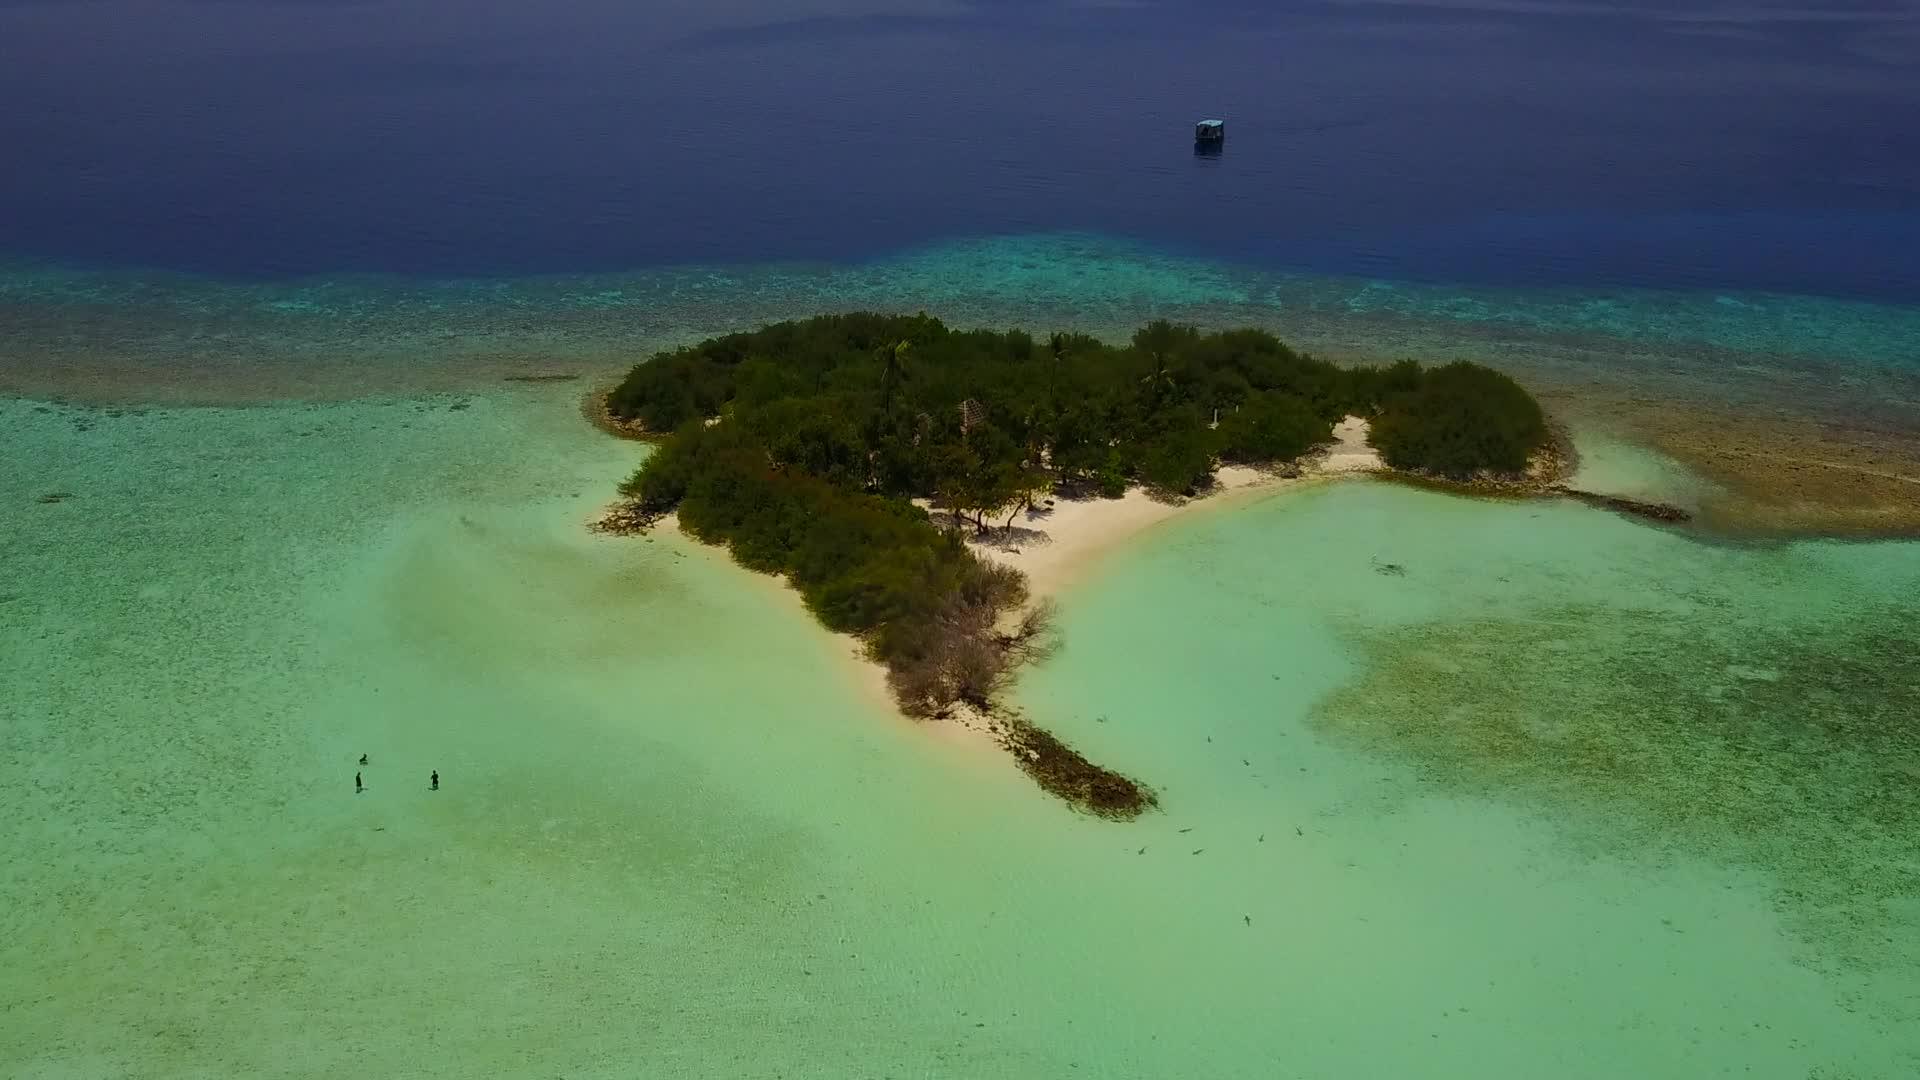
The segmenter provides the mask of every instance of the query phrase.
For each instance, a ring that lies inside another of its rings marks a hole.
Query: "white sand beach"
[[[974,542],[977,553],[1026,573],[1034,600],[1056,596],[1090,567],[1102,553],[1161,522],[1196,508],[1227,506],[1252,493],[1385,469],[1377,451],[1367,443],[1368,425],[1364,418],[1349,415],[1334,427],[1334,441],[1302,461],[1295,477],[1272,470],[1225,464],[1216,470],[1216,487],[1196,499],[1161,499],[1138,487],[1129,488],[1122,498],[1059,500],[1020,515],[1010,530],[994,529]]]

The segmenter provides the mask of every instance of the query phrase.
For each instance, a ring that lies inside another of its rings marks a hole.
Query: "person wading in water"
[[[355,780],[355,788],[356,794],[362,793],[363,789],[362,774],[356,771]]]
[[[438,791],[439,786],[439,777],[436,769],[430,773],[430,790]]]

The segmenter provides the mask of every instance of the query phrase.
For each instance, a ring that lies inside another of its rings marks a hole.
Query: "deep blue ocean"
[[[1901,301],[1920,299],[1920,6],[1911,0],[1541,0],[1060,3],[1043,0],[562,0],[0,0],[0,255],[84,266],[167,268],[241,279],[366,272],[435,277],[614,271],[665,265],[860,260],[956,238],[1067,231],[1114,235],[1176,253],[1314,273],[1461,284],[1742,289]],[[1210,115],[1229,122],[1224,154],[1196,156],[1191,124]]]

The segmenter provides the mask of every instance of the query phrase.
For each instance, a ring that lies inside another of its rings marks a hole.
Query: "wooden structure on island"
[[[986,418],[986,410],[976,399],[968,398],[960,403],[958,407],[960,426],[963,439],[976,426],[983,422]]]

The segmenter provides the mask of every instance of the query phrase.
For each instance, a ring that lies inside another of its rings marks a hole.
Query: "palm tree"
[[[1059,385],[1059,379],[1069,347],[1069,340],[1066,334],[1055,332],[1049,338],[1049,345],[1052,361],[1048,376],[1048,389],[1050,393],[1056,393]]]
[[[882,346],[876,350],[883,362],[883,370],[881,380],[883,396],[883,409],[890,411],[893,399],[898,387],[908,376],[908,360],[912,350],[912,342],[901,340],[889,346]]]
[[[1148,356],[1153,364],[1153,370],[1140,379],[1141,384],[1147,386],[1149,395],[1157,402],[1174,388],[1175,380],[1168,364],[1168,358],[1177,342],[1178,330],[1165,320],[1156,320],[1134,334],[1134,347]]]
[[[1176,381],[1166,362],[1166,355],[1156,351],[1150,354],[1154,362],[1154,370],[1141,378],[1140,383],[1148,387],[1148,393],[1156,402],[1166,395],[1171,393],[1175,387]]]

